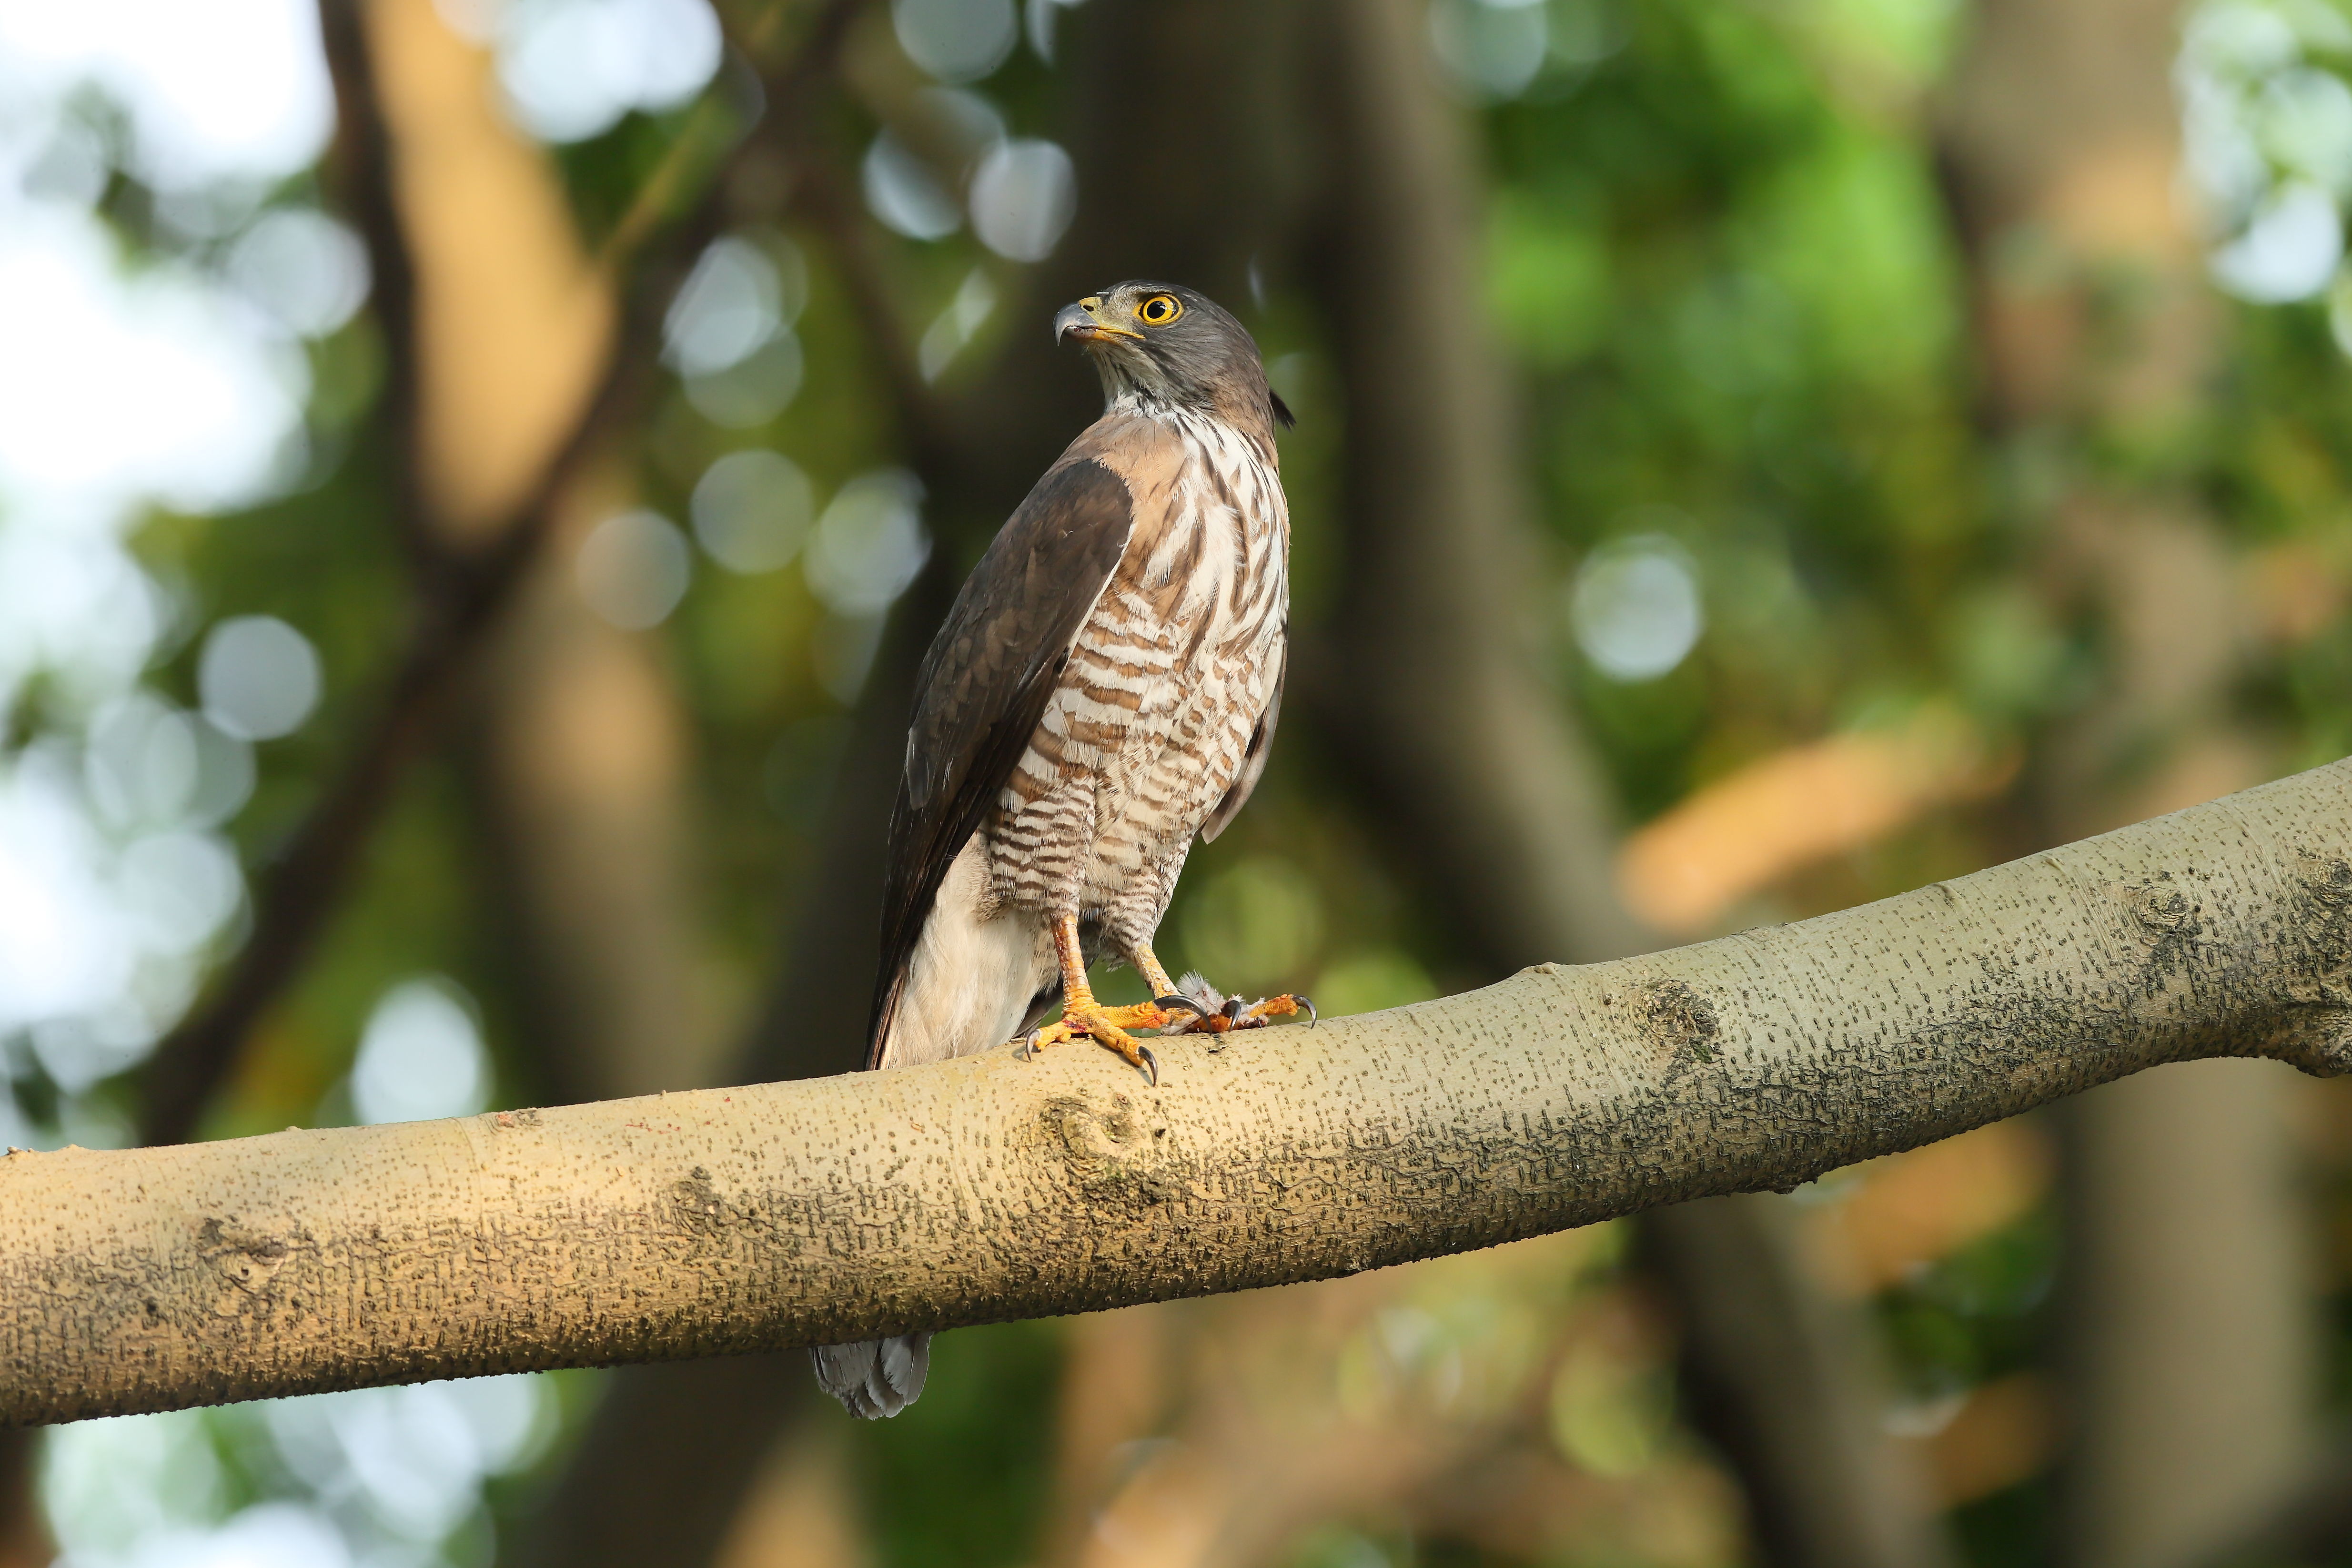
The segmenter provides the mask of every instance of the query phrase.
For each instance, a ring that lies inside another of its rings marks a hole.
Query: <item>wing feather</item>
[[[1034,734],[1081,628],[1112,575],[1133,530],[1133,502],[1127,481],[1103,463],[1073,453],[1046,473],[997,535],[964,585],[921,664],[904,770],[889,830],[879,973],[869,1036],[868,1068],[877,1063],[914,947],[951,862],[996,803]]]

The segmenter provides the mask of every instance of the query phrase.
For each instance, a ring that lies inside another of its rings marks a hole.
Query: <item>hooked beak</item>
[[[1061,308],[1055,319],[1055,340],[1057,344],[1066,340],[1074,339],[1082,343],[1109,342],[1122,338],[1142,341],[1143,334],[1130,329],[1110,325],[1100,318],[1101,301],[1098,297],[1090,296]]]

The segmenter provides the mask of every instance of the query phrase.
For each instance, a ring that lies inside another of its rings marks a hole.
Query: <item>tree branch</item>
[[[422,379],[415,265],[394,189],[392,138],[383,111],[373,50],[357,0],[322,0],[318,8],[322,47],[332,81],[338,127],[329,161],[338,175],[340,203],[362,237],[369,265],[369,306],[384,345],[385,365],[380,406],[390,436],[393,524],[418,588],[425,591],[449,564],[447,545],[425,502],[418,446]]]
[[[2157,1064],[2211,1056],[2267,1055],[2318,1073],[2352,1069],[2352,760],[2097,838],[1853,910],[1651,956],[1578,968],[1541,965],[1482,992],[1307,1030],[1163,1045],[1163,1088],[1152,1093],[1107,1053],[1075,1045],[1027,1064],[1008,1048],[922,1068],[437,1122],[312,1131],[167,1149],[11,1154],[0,1166],[0,1421],[23,1424],[451,1375],[716,1354],[1100,1308],[1334,1276],[1535,1236],[1697,1195],[1791,1186],[1853,1162],[1919,1145]]]

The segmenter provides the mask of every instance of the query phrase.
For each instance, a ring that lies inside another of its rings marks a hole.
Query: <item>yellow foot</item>
[[[1169,1013],[1154,1002],[1110,1008],[1089,1001],[1066,1005],[1063,1019],[1033,1032],[1023,1043],[1024,1057],[1032,1057],[1038,1048],[1088,1037],[1142,1071],[1152,1087],[1157,1088],[1158,1060],[1149,1046],[1134,1039],[1127,1030],[1163,1028],[1181,1020],[1181,1015]]]

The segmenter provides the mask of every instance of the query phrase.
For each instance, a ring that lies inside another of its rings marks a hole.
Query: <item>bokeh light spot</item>
[[[227,258],[228,277],[252,300],[299,335],[314,338],[328,335],[344,324],[364,302],[370,281],[364,247],[350,229],[321,213],[309,208],[279,208],[265,214],[236,242]]]
[[[1012,0],[892,0],[892,19],[902,48],[914,63],[940,81],[962,82],[979,79],[993,72],[1009,55],[1018,40],[1019,25]]]
[[[633,108],[658,111],[682,102],[702,88],[717,71],[724,47],[719,23],[706,0],[523,0],[504,8],[499,26],[499,74],[515,119],[538,137],[556,143],[581,141],[602,133]]]
[[[354,1111],[363,1124],[409,1121],[473,1114],[486,1108],[490,1086],[489,1064],[472,1012],[455,984],[436,976],[404,982],[389,990],[378,1003],[366,1024],[351,1074],[350,1089]]]
[[[772,451],[756,448],[727,454],[713,462],[694,489],[690,515],[696,537],[713,559],[730,571],[749,574],[775,571],[788,563],[804,541],[814,516],[814,489],[806,474],[787,458]]]
[[[1069,155],[1056,143],[1040,140],[1014,139],[992,149],[982,158],[973,174],[970,206],[976,234],[992,249],[1012,260],[1033,262],[1048,256],[1068,227],[1076,210],[1076,174]]]
[[[1645,533],[1613,541],[1592,552],[1577,574],[1570,592],[1570,615],[1576,640],[1588,658],[1607,675],[1625,682],[1653,679],[1675,668],[1693,648],[1705,625],[1695,563],[1680,544],[1664,534]]]
[[[962,210],[953,195],[945,189],[928,165],[886,129],[877,134],[861,164],[862,185],[869,209],[887,226],[911,238],[934,241],[956,231],[962,223]]]
[[[744,239],[730,237],[719,239],[707,247],[674,299],[665,319],[666,357],[674,367],[688,375],[709,374],[740,363],[765,343],[782,324],[782,287],[775,267],[760,247]]]
[[[804,356],[797,338],[789,331],[779,331],[741,361],[716,372],[686,377],[684,387],[688,403],[712,423],[727,429],[743,429],[766,423],[788,406],[800,390],[804,372]]]
[[[206,717],[226,733],[248,741],[268,740],[289,734],[300,727],[316,707],[321,692],[320,663],[310,641],[289,625],[271,616],[248,616],[222,620],[207,637],[198,667],[198,684]]]
[[[2283,303],[2320,294],[2334,277],[2344,250],[2343,223],[2331,193],[2312,184],[2295,183],[2270,194],[2258,205],[2242,235],[2214,253],[2211,265],[2215,279],[2230,292],[2254,303]]]
[[[807,548],[803,566],[810,587],[835,614],[854,618],[879,615],[909,586],[929,559],[931,542],[920,519],[921,485],[910,473],[887,468],[857,477],[845,485],[824,513]]]
[[[657,626],[677,607],[690,583],[691,561],[688,546],[677,528],[658,513],[640,509],[618,514],[598,524],[582,542],[575,558],[575,578],[583,599],[595,613],[617,627],[637,631]]]
[[[1437,0],[1429,12],[1430,40],[1436,55],[1458,79],[1479,95],[1497,99],[1515,98],[1529,86],[1545,63],[1549,27],[1545,8],[1539,0]]]

